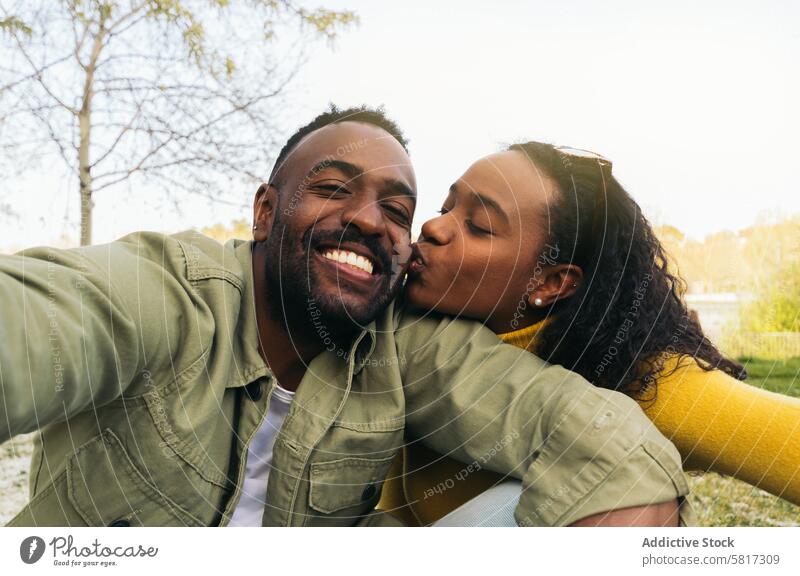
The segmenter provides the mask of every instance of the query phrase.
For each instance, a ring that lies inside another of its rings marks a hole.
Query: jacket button
[[[375,484],[371,484],[366,486],[362,494],[362,500],[368,500],[374,497],[377,492],[377,488]]]
[[[260,381],[255,381],[245,386],[245,390],[248,396],[252,401],[257,402],[262,398],[263,394],[263,387]]]
[[[117,519],[110,523],[108,527],[130,527],[130,523],[128,520],[124,519]]]

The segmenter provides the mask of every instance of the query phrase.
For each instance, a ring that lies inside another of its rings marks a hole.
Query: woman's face
[[[524,326],[523,320],[532,314],[526,300],[537,283],[533,273],[547,235],[547,205],[554,200],[556,185],[550,178],[537,169],[522,152],[507,151],[488,156],[477,161],[452,185],[442,207],[442,215],[425,222],[417,246],[419,258],[410,265],[406,293],[410,304],[417,307],[470,318],[485,322],[495,333],[507,332],[518,326]]]

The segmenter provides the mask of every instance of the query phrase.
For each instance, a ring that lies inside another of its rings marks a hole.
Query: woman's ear
[[[274,186],[264,183],[259,188],[256,193],[254,201],[253,234],[255,242],[261,242],[265,240],[269,237],[274,221],[275,213],[278,208],[278,191]]]
[[[528,305],[535,309],[547,307],[559,300],[568,298],[574,295],[583,281],[583,271],[579,266],[568,264],[557,264],[543,269],[541,281],[535,290],[528,295]]]

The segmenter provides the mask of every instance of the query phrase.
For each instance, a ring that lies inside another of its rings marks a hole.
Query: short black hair
[[[387,117],[382,106],[371,108],[365,105],[340,110],[335,104],[330,104],[329,109],[315,117],[312,121],[298,129],[295,133],[291,135],[277,157],[269,178],[269,183],[274,184],[275,177],[289,154],[305,136],[328,125],[345,121],[360,122],[374,125],[384,130],[400,143],[404,150],[408,153],[408,142],[399,126],[392,120]]]

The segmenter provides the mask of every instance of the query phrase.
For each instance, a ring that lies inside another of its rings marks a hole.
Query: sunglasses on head
[[[601,166],[608,167],[609,171],[612,167],[612,161],[594,152],[582,149],[563,146],[559,147],[554,147],[555,150],[566,157],[571,158],[584,160],[584,159],[597,161]]]

